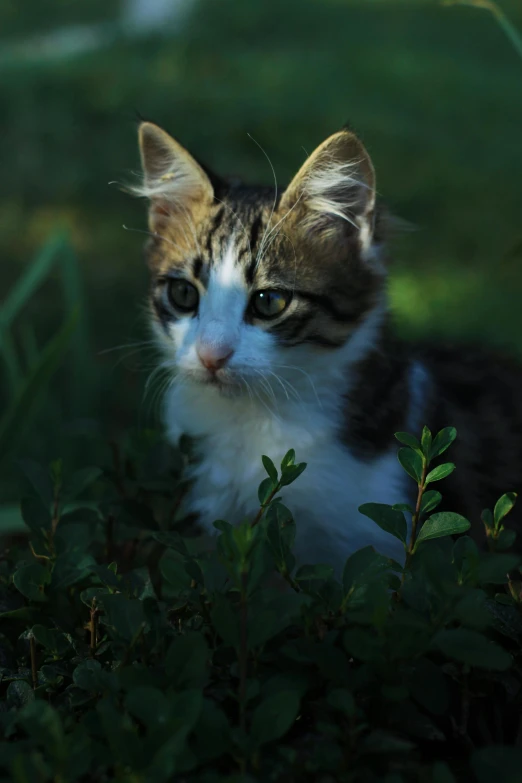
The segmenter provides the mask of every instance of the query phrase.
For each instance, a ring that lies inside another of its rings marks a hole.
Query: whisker
[[[294,204],[282,217],[275,225],[270,231],[267,236],[267,242],[268,239],[282,222],[290,215],[292,211],[296,208],[304,194],[302,192],[299,197]],[[256,263],[260,263],[258,259],[256,259]],[[259,253],[258,256],[259,259]]]
[[[283,369],[288,369],[297,371],[301,373],[305,376],[309,383],[314,393],[317,402],[321,408],[323,407],[322,403],[319,397],[314,383],[309,373],[308,373],[300,367],[293,365],[277,364],[272,366]]]
[[[262,146],[248,132],[247,134],[249,137],[259,148],[267,160],[270,166],[274,180],[275,194],[271,212],[261,241],[260,246],[256,260],[256,264],[258,264],[258,260],[264,246],[264,242],[276,207],[278,195],[278,189],[277,180],[274,167],[268,155]]]
[[[281,377],[276,373],[270,370],[268,372],[276,378],[282,386],[288,399],[289,399],[288,391],[286,389],[286,385],[293,394],[296,400],[302,402],[302,397],[291,383],[285,378]]]
[[[261,375],[261,383],[263,388],[267,390],[269,395],[273,401],[275,406],[277,407],[277,399],[273,389],[269,381],[261,370],[255,369],[254,370],[257,374]]]
[[[126,348],[136,348],[143,349],[149,346],[156,346],[156,340],[147,340],[145,341],[140,341],[133,343],[122,344],[118,346],[114,346],[110,348],[104,349],[96,353],[99,356],[101,356],[115,351],[122,350]]]

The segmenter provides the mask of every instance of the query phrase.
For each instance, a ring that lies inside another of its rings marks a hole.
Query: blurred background
[[[28,457],[45,462],[58,456],[80,464],[93,457],[97,437],[108,442],[132,428],[156,426],[159,390],[152,382],[146,395],[145,384],[155,363],[144,316],[148,277],[141,253],[146,205],[126,196],[119,187],[137,172],[136,112],[164,126],[197,156],[219,172],[261,183],[271,183],[270,166],[248,133],[266,150],[283,184],[318,143],[348,121],[363,138],[376,164],[379,190],[394,212],[414,227],[394,238],[390,290],[398,328],[406,337],[441,336],[497,345],[522,353],[522,59],[489,10],[431,2],[382,0],[37,0],[2,0],[0,7],[0,476],[0,502],[14,502],[18,496],[17,459]],[[516,28],[522,31],[522,3],[501,0],[501,6]]]

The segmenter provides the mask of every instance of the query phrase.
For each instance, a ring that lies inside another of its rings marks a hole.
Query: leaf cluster
[[[510,551],[514,535],[503,525],[516,497],[508,493],[483,517],[491,548],[483,553],[465,533],[470,524],[459,515],[436,513],[442,495],[430,485],[449,473],[451,462],[431,469],[430,463],[450,446],[456,434],[450,427],[433,438],[425,427],[420,440],[400,432],[399,461],[417,485],[417,505],[365,504],[360,511],[404,544],[404,563],[397,563],[367,546],[349,556],[340,576],[327,564],[297,565],[293,550],[297,523],[284,503],[285,487],[298,479],[305,468],[290,450],[279,467],[263,456],[267,476],[258,490],[259,514],[236,527],[217,521],[215,546],[184,528],[182,469],[191,458],[188,446],[174,456],[153,433],[141,433],[110,449],[111,458],[103,468],[86,468],[71,476],[59,460],[47,468],[26,461],[27,492],[20,506],[29,531],[28,540],[7,542],[0,564],[0,721],[4,738],[0,753],[0,783],[118,781],[132,782],[335,781],[350,783],[451,783],[455,781],[517,783],[522,767],[521,578],[519,557]]]

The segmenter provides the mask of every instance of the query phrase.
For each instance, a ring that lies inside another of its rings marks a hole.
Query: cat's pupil
[[[290,302],[290,295],[285,292],[273,290],[256,291],[252,299],[252,308],[256,316],[263,318],[272,318],[282,313]]]
[[[187,281],[179,279],[170,281],[168,291],[169,299],[174,307],[183,312],[193,312],[197,308],[199,301],[199,295],[196,287]]]

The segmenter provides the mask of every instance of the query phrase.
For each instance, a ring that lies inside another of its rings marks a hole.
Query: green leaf
[[[203,701],[202,709],[197,723],[194,730],[195,740],[197,746],[196,755],[203,762],[212,761],[229,752],[231,745],[231,734],[228,720],[224,712],[213,700],[206,698]]]
[[[457,432],[454,427],[447,427],[438,432],[434,440],[430,452],[430,459],[432,459],[446,451],[456,438]]]
[[[387,558],[377,553],[372,546],[367,546],[353,553],[347,560],[344,567],[342,580],[344,592],[347,595],[356,585],[363,584],[367,584],[376,579],[383,578],[391,569],[391,561]]]
[[[503,550],[510,549],[513,545],[517,537],[517,533],[511,529],[503,529],[498,535],[495,542],[495,546],[496,550]]]
[[[514,505],[517,497],[517,493],[511,492],[503,495],[497,502],[494,509],[494,522],[497,530],[503,518],[510,512]]]
[[[420,483],[422,476],[422,458],[420,454],[410,448],[400,448],[398,454],[398,459],[403,468],[406,472],[411,477],[418,483]]]
[[[258,497],[260,505],[264,506],[268,501],[272,492],[273,492],[276,487],[276,483],[273,482],[271,478],[265,478],[259,486],[258,491]]]
[[[11,764],[12,778],[4,779],[10,783],[29,783],[52,780],[50,767],[44,760],[43,755],[35,750],[30,751],[24,750],[15,755]]]
[[[508,572],[518,567],[521,561],[519,555],[508,553],[496,553],[486,552],[481,555],[478,566],[477,575],[479,582],[483,584],[503,584],[507,583],[507,576]]]
[[[428,427],[424,426],[423,429],[421,439],[421,446],[423,454],[428,462],[430,460],[432,441],[432,436],[431,432]]]
[[[130,642],[134,640],[146,624],[143,608],[143,603],[136,599],[129,599],[120,594],[100,596],[100,601],[106,614],[102,618],[104,623],[112,629],[121,637],[126,641]]]
[[[62,656],[71,648],[71,643],[67,637],[60,631],[56,629],[49,629],[41,625],[36,625],[32,627],[32,632],[37,642],[56,656]]]
[[[79,549],[78,547],[74,547],[65,552],[62,552],[56,560],[52,574],[51,587],[51,591],[56,592],[60,591],[87,578],[92,571],[95,564],[94,558],[88,553]]]
[[[407,539],[407,524],[402,512],[394,509],[390,506],[386,504],[376,503],[365,503],[358,508],[359,512],[371,519],[382,529],[394,536],[405,544]]]
[[[354,627],[346,630],[343,636],[343,645],[349,655],[361,661],[368,662],[376,662],[383,659],[382,644],[380,639],[375,633],[374,629],[368,630],[361,628]]]
[[[397,432],[394,437],[401,443],[414,449],[417,451],[421,452],[421,445],[418,439],[414,436],[406,432]]]
[[[203,686],[207,675],[207,663],[209,655],[208,645],[204,636],[201,632],[188,632],[183,636],[179,636],[173,640],[165,658],[165,669],[167,675],[177,689]]]
[[[27,497],[21,500],[21,514],[24,521],[28,528],[34,532],[40,532],[42,529],[49,530],[51,526],[51,515],[47,507],[44,506],[40,498],[32,497]]]
[[[494,531],[495,525],[492,511],[489,509],[484,509],[481,514],[481,519],[483,523],[487,530]]]
[[[79,496],[102,475],[102,471],[99,467],[90,466],[82,469],[74,473],[71,478],[66,484],[64,488],[64,495],[68,501],[74,500],[75,498]]]
[[[283,473],[280,480],[280,485],[285,486],[289,485],[296,481],[297,478],[303,473],[307,466],[307,463],[300,463],[297,465],[292,465],[286,468]]]
[[[232,607],[230,602],[226,596],[222,594],[217,594],[211,613],[211,619],[217,631],[225,644],[235,647],[239,647],[239,623],[237,614]]]
[[[288,690],[268,697],[255,709],[252,719],[250,736],[255,745],[259,746],[281,738],[293,725],[297,716],[299,708],[299,696],[294,690]]]
[[[13,582],[17,589],[28,599],[34,601],[43,602],[47,600],[45,592],[45,587],[51,582],[51,574],[50,570],[39,563],[34,563],[20,568],[13,574]]]
[[[283,458],[281,464],[281,472],[284,472],[287,467],[291,465],[294,465],[295,461],[295,451],[292,449],[290,449]]]
[[[17,722],[21,725],[30,737],[47,751],[51,756],[60,757],[64,746],[65,740],[63,726],[58,712],[50,705],[42,700],[30,700],[19,713]]]
[[[162,557],[159,564],[160,573],[173,590],[180,592],[190,586],[191,578],[186,567],[188,560],[180,555],[177,550],[167,550]]]
[[[267,543],[277,566],[281,571],[284,567],[290,574],[295,564],[295,560],[292,550],[294,544],[296,531],[296,526],[290,511],[281,502],[274,502],[269,507],[266,518],[267,523],[266,528]]]
[[[428,473],[426,477],[425,483],[426,485],[434,481],[438,481],[446,477],[452,473],[455,469],[455,465],[452,463],[445,463],[438,466]]]
[[[76,686],[81,689],[92,693],[96,693],[111,689],[116,685],[115,674],[104,670],[98,660],[83,660],[74,670],[73,675],[73,681]]]
[[[151,732],[159,730],[167,724],[170,714],[170,703],[168,698],[162,691],[157,688],[146,686],[133,688],[126,697],[125,704],[129,712],[136,718]]]
[[[53,487],[49,471],[38,463],[29,459],[17,460],[17,463],[33,488],[37,496],[41,501],[44,507],[49,508],[53,500]]]
[[[263,454],[262,459],[263,465],[270,479],[272,480],[273,484],[277,484],[278,480],[278,473],[276,468],[274,464],[270,458],[264,455]]]
[[[414,552],[420,542],[432,539],[439,538],[444,536],[455,535],[466,532],[471,526],[469,522],[462,516],[453,512],[441,512],[434,514],[425,521],[418,534],[415,544]]]
[[[189,556],[189,551],[185,541],[177,531],[162,531],[152,533],[153,538],[166,547],[174,549],[177,552],[184,556]]]
[[[10,707],[20,708],[34,700],[35,696],[34,692],[30,685],[25,680],[18,680],[10,683],[7,689],[6,696],[7,706]]]
[[[349,718],[355,717],[356,711],[356,706],[354,698],[352,694],[348,689],[338,688],[330,691],[327,698],[327,701],[330,706],[342,713]]]
[[[442,669],[427,658],[420,658],[413,662],[411,671],[408,678],[407,684],[413,697],[418,704],[433,714],[438,715],[443,715],[448,708],[449,702],[449,691],[446,679]]]
[[[334,567],[322,564],[318,564],[314,565],[305,565],[300,567],[295,574],[295,581],[304,581],[325,580],[330,579],[333,575],[333,568]]]
[[[448,657],[471,666],[492,670],[501,671],[508,669],[512,664],[512,656],[495,643],[490,641],[479,632],[463,628],[440,630],[434,638],[433,642],[436,647]]]
[[[436,508],[440,503],[442,499],[442,496],[439,491],[429,490],[424,493],[421,502],[420,511],[420,515],[424,515],[430,512]]]

